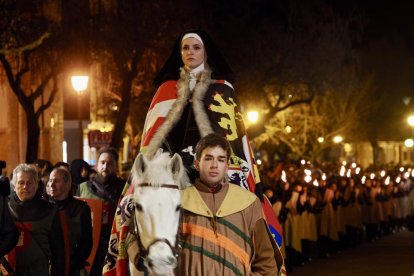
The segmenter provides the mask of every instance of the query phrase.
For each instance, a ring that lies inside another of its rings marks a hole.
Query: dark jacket
[[[89,256],[92,248],[93,240],[92,233],[91,210],[85,202],[77,199],[70,195],[69,197],[61,201],[55,201],[60,211],[64,211],[69,233],[69,257],[70,255],[69,270],[71,276],[78,271],[85,268]]]
[[[91,276],[102,275],[102,271],[106,254],[108,251],[108,247],[111,231],[112,224],[115,214],[116,208],[124,186],[125,181],[116,176],[112,176],[104,180],[105,179],[98,174],[93,180],[82,183],[79,187],[79,194],[81,198],[98,199],[103,201],[103,205],[101,227],[101,233],[97,250],[94,261],[91,268],[90,274]]]
[[[8,201],[7,197],[0,196],[0,259],[12,249],[16,245],[18,238],[18,231],[16,226],[11,218],[8,206]]]
[[[59,276],[64,275],[65,267],[65,256],[63,235],[57,206],[42,199],[37,194],[33,199],[22,202],[14,192],[9,203],[11,215],[19,230],[22,234],[22,244],[19,244],[16,251],[16,273],[24,275],[49,275],[50,270],[52,275]]]

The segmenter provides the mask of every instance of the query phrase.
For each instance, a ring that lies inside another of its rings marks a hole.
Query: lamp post
[[[257,122],[259,118],[259,114],[258,112],[253,110],[254,111],[251,111],[247,112],[247,118],[249,122],[249,123],[253,124],[257,123]]]
[[[71,81],[72,81],[72,85],[75,91],[77,92],[78,96],[78,146],[78,150],[79,158],[83,158],[83,129],[82,124],[81,107],[82,97],[83,93],[87,88],[89,77],[87,76],[72,76]]]
[[[412,134],[411,132],[412,137],[410,138],[414,138],[414,115],[410,115],[407,119],[407,122],[410,127],[411,127],[411,130]]]

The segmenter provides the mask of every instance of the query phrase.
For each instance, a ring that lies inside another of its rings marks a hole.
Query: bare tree
[[[255,139],[255,143],[259,145],[263,143],[284,144],[288,146],[292,152],[301,157],[316,161],[320,154],[323,150],[333,146],[333,136],[340,135],[347,141],[354,141],[364,133],[364,127],[363,120],[376,105],[371,99],[374,91],[372,83],[372,77],[360,77],[354,66],[341,71],[341,77],[343,85],[335,87],[327,87],[325,91],[315,96],[314,100],[308,105],[298,105],[277,114],[266,126],[266,132]],[[323,138],[323,141],[318,141],[319,137]]]
[[[238,94],[245,109],[253,108],[261,110],[261,122],[269,122],[277,113],[288,109],[296,105],[308,104],[328,86],[335,86],[336,76],[342,68],[355,59],[354,43],[358,42],[363,28],[363,22],[357,13],[341,16],[335,13],[331,6],[321,1],[291,1],[283,2],[272,9],[260,11],[269,17],[252,14],[249,22],[254,21],[258,24],[240,27],[246,35],[242,37],[244,50],[234,53],[233,60],[237,61],[238,75]],[[254,138],[264,132],[264,124],[258,124],[249,128],[249,137]],[[269,7],[269,1],[265,1],[267,5]]]
[[[58,63],[59,59],[55,51],[45,51],[45,45],[51,34],[50,28],[50,23],[41,12],[43,6],[42,2],[34,3],[30,1],[6,1],[1,3],[1,29],[3,30],[0,36],[2,43],[2,47],[0,50],[0,62],[10,88],[17,98],[24,110],[27,124],[26,162],[32,162],[37,159],[38,153],[40,130],[39,119],[45,110],[50,107],[58,91],[57,79],[60,68]]]

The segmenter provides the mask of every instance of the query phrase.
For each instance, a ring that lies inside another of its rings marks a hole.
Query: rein
[[[173,247],[168,239],[164,238],[157,238],[152,241],[148,246],[148,248],[145,248],[142,243],[140,236],[138,225],[135,214],[133,216],[134,226],[135,230],[133,233],[136,238],[139,248],[139,252],[137,256],[138,260],[134,262],[139,271],[146,271],[146,268],[144,264],[144,259],[148,256],[150,248],[155,244],[159,242],[166,243],[170,248],[176,258],[179,256],[179,251],[181,250],[182,246],[180,242],[180,235],[182,223],[182,210],[180,207],[179,224],[178,230],[176,236],[176,243]],[[179,186],[175,184],[161,184],[158,188],[179,189]],[[137,186],[140,187],[155,187],[149,183],[142,183]]]

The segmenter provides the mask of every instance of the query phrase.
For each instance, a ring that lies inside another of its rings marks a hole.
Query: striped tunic
[[[202,190],[204,185],[199,182],[186,189],[182,192],[182,204],[184,211],[182,226],[182,237],[183,247],[177,275],[255,275],[277,275],[278,271],[270,236],[265,223],[260,202],[255,195],[235,185],[224,184],[219,191],[213,193]]]

